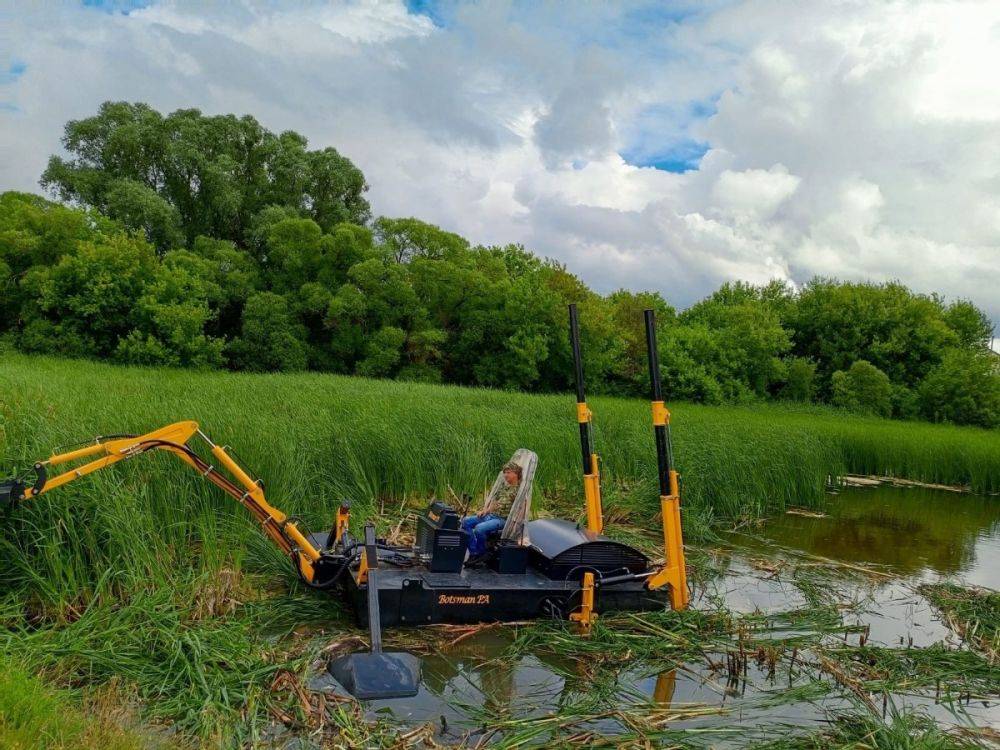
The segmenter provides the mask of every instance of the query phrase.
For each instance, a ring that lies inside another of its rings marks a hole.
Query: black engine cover
[[[643,573],[649,570],[650,561],[645,555],[634,548],[601,535],[589,531],[569,521],[558,519],[540,519],[528,522],[527,529],[531,547],[531,566],[554,580],[580,579],[586,570],[596,571],[602,574],[627,571],[634,574]]]

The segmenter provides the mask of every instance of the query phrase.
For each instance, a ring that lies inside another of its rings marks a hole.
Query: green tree
[[[248,299],[243,311],[241,335],[233,341],[229,348],[231,360],[237,368],[253,371],[292,371],[305,369],[308,363],[308,347],[305,339],[306,333],[302,326],[295,321],[286,299],[272,292],[257,292]]]
[[[67,207],[33,194],[14,192],[0,193],[0,256],[9,266],[13,274],[21,274],[33,266],[51,266],[65,255],[74,254],[80,241],[93,241],[107,235],[120,233],[120,226],[97,213]]]
[[[785,381],[780,391],[780,396],[785,399],[803,402],[809,402],[813,400],[815,391],[815,384],[816,364],[806,358],[800,357],[790,357],[785,361],[786,369]]]
[[[970,301],[966,300],[959,300],[949,305],[944,313],[944,321],[957,336],[959,345],[963,347],[974,348],[987,348],[993,333],[993,326],[988,316]]]
[[[136,323],[136,303],[156,271],[156,258],[153,248],[144,240],[120,234],[94,241],[81,242],[74,253],[63,256],[55,265],[48,267],[35,266],[25,277],[20,289],[33,301],[24,308],[25,325],[21,337],[21,346],[29,351],[56,352],[74,356],[110,356],[116,349],[120,338],[128,334]]]
[[[72,158],[51,157],[41,183],[61,198],[95,208],[133,228],[145,230],[156,243],[173,243],[172,233],[179,227],[188,243],[200,235],[242,243],[253,234],[254,220],[265,208],[276,207],[313,220],[327,231],[344,220],[363,224],[369,217],[369,207],[362,195],[367,188],[362,172],[333,148],[309,151],[305,137],[291,131],[275,135],[249,116],[204,116],[197,109],[178,110],[165,116],[143,103],[105,102],[95,116],[66,124],[63,145]]]
[[[352,373],[356,363],[363,355],[366,343],[366,331],[365,324],[368,308],[364,293],[356,285],[345,283],[336,292],[330,300],[324,324],[331,332],[330,345],[331,356],[330,361],[331,369],[339,372]]]
[[[402,348],[406,339],[406,333],[402,329],[392,326],[387,326],[382,328],[369,338],[365,350],[365,357],[357,364],[357,374],[367,377],[386,377],[392,375],[399,366],[403,355]]]
[[[919,388],[920,411],[924,417],[930,420],[991,427],[1000,426],[1000,358],[991,352],[954,349],[945,354],[941,363],[930,372]]]
[[[267,241],[267,255],[264,267],[267,280],[274,291],[284,293],[297,291],[302,285],[315,279],[328,257],[334,253],[334,238],[324,233],[318,223],[310,219],[286,219],[272,226]]]
[[[115,352],[116,358],[126,363],[214,368],[222,365],[224,341],[205,335],[205,328],[212,315],[208,299],[217,293],[211,282],[180,266],[159,266],[138,300],[134,312],[135,328],[119,342]]]
[[[18,330],[24,323],[21,309],[33,299],[21,289],[24,279],[55,264],[64,256],[74,254],[81,241],[99,241],[106,236],[120,233],[120,228],[96,212],[73,209],[27,193],[7,192],[0,195],[0,298],[2,305],[0,312],[0,332]]]
[[[159,252],[164,253],[171,249],[184,246],[185,240],[179,211],[152,188],[135,180],[121,179],[110,182],[104,198],[106,204],[101,208],[105,214],[118,220],[126,227],[141,230]]]
[[[666,330],[676,324],[676,313],[658,293],[642,292],[636,293],[625,290],[618,290],[610,295],[607,301],[614,328],[614,335],[621,344],[621,354],[612,365],[608,374],[610,391],[624,395],[647,395],[649,391],[649,382],[644,319],[644,310],[653,309],[656,316],[658,341],[662,343],[667,335]]]
[[[425,258],[433,260],[440,260],[460,255],[469,249],[469,242],[458,235],[445,231],[434,225],[426,223],[414,218],[400,218],[396,219],[381,217],[375,221],[375,237],[378,242],[396,263],[408,263],[416,258]]]
[[[919,397],[916,390],[900,385],[894,384],[892,387],[892,408],[891,412],[893,417],[899,419],[915,419],[919,417],[920,408]]]
[[[712,404],[718,404],[732,398],[748,398],[750,394],[737,383],[729,382],[725,391],[719,379],[704,363],[724,358],[718,338],[705,325],[687,326],[678,324],[668,327],[658,339],[659,355],[665,396],[671,400],[687,400]]]
[[[860,360],[853,363],[848,370],[837,370],[832,377],[832,403],[836,406],[860,413],[887,416],[891,415],[893,390],[888,376],[878,368],[866,361]]]
[[[744,292],[746,287],[723,287],[723,294],[717,294],[691,307],[679,317],[682,325],[701,329],[699,333],[680,340],[698,348],[689,352],[719,383],[727,400],[741,400],[748,397],[765,397],[772,386],[780,380],[785,372],[780,359],[792,348],[789,334],[783,327],[777,312],[769,302],[749,297]]]
[[[502,261],[488,252],[470,250],[438,260],[420,256],[412,260],[408,267],[415,293],[427,310],[429,326],[443,333],[443,339],[438,346],[443,377],[452,382],[471,384],[476,382],[475,368],[479,363],[485,349],[501,335],[501,322],[498,316],[511,281]]]
[[[410,333],[407,337],[404,346],[408,363],[398,371],[397,378],[410,381],[434,383],[442,382],[442,373],[439,366],[442,358],[442,346],[447,339],[446,332],[432,327]]]
[[[912,388],[939,362],[943,351],[958,344],[958,334],[946,323],[944,306],[938,298],[915,294],[900,284],[842,283],[826,279],[815,279],[805,286],[785,319],[792,332],[795,355],[810,357],[817,365],[820,392],[823,397],[831,396],[832,374],[838,370],[846,370],[857,360],[868,361],[887,374],[892,382]]]

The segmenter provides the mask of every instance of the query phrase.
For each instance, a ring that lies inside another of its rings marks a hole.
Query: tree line
[[[987,348],[992,332],[988,317],[970,302],[917,294],[898,283],[848,283],[816,278],[798,290],[779,282],[758,286],[732,282],[680,313],[658,293],[621,291],[599,296],[560,263],[537,257],[519,245],[475,246],[460,236],[414,218],[373,217],[364,195],[367,187],[362,171],[334,149],[309,150],[305,137],[293,132],[272,134],[251,117],[207,116],[190,109],[164,115],[143,104],[105,103],[96,116],[67,123],[63,142],[69,158],[52,156],[41,182],[59,202],[29,193],[0,194],[0,336],[5,345],[24,351],[116,360],[123,363],[261,371],[308,370],[534,391],[563,391],[571,388],[571,353],[566,328],[566,304],[580,305],[588,384],[595,394],[645,395],[646,385],[641,310],[657,309],[664,383],[670,398],[712,403],[739,403],[762,399],[823,402],[864,413],[995,427],[1000,423],[1000,375],[997,357]]]

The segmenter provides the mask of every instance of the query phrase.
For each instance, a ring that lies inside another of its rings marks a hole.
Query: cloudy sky
[[[919,291],[971,298],[1000,321],[1000,2],[859,2],[824,0],[817,2],[534,3],[484,2],[472,6],[428,0],[307,4],[274,2],[193,4],[128,0],[13,4],[0,3],[0,189],[33,189],[67,119],[89,116],[104,99],[143,100],[164,111],[195,106],[208,113],[252,113],[272,130],[297,129],[315,146],[333,145],[360,165],[371,184],[370,199],[377,214],[418,216],[485,244],[516,242],[564,262],[598,290],[655,288],[682,307],[728,279],[805,281],[816,274],[851,279],[900,279]]]

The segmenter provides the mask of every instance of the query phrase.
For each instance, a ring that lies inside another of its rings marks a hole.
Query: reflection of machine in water
[[[676,687],[676,668],[671,670],[658,674],[652,697],[654,703],[667,708],[671,705]]]
[[[578,672],[578,660],[558,655],[528,654],[511,655],[508,651],[515,635],[508,629],[488,628],[438,653],[423,659],[423,683],[426,689],[439,697],[446,698],[456,693],[492,711],[513,710],[519,697],[537,698],[540,691],[550,692],[553,699],[557,698],[565,684],[562,676]]]
[[[554,708],[588,690],[592,677],[586,661],[572,656],[541,651],[513,654],[511,648],[515,635],[510,629],[487,628],[453,646],[423,660],[423,684],[428,691],[446,702],[458,698],[458,703],[468,703],[494,713],[542,712]],[[667,709],[671,706],[676,688],[676,669],[660,672],[652,683],[647,679],[638,679],[635,683],[645,694],[645,699]],[[631,683],[630,677],[637,665],[622,665],[618,678]]]

